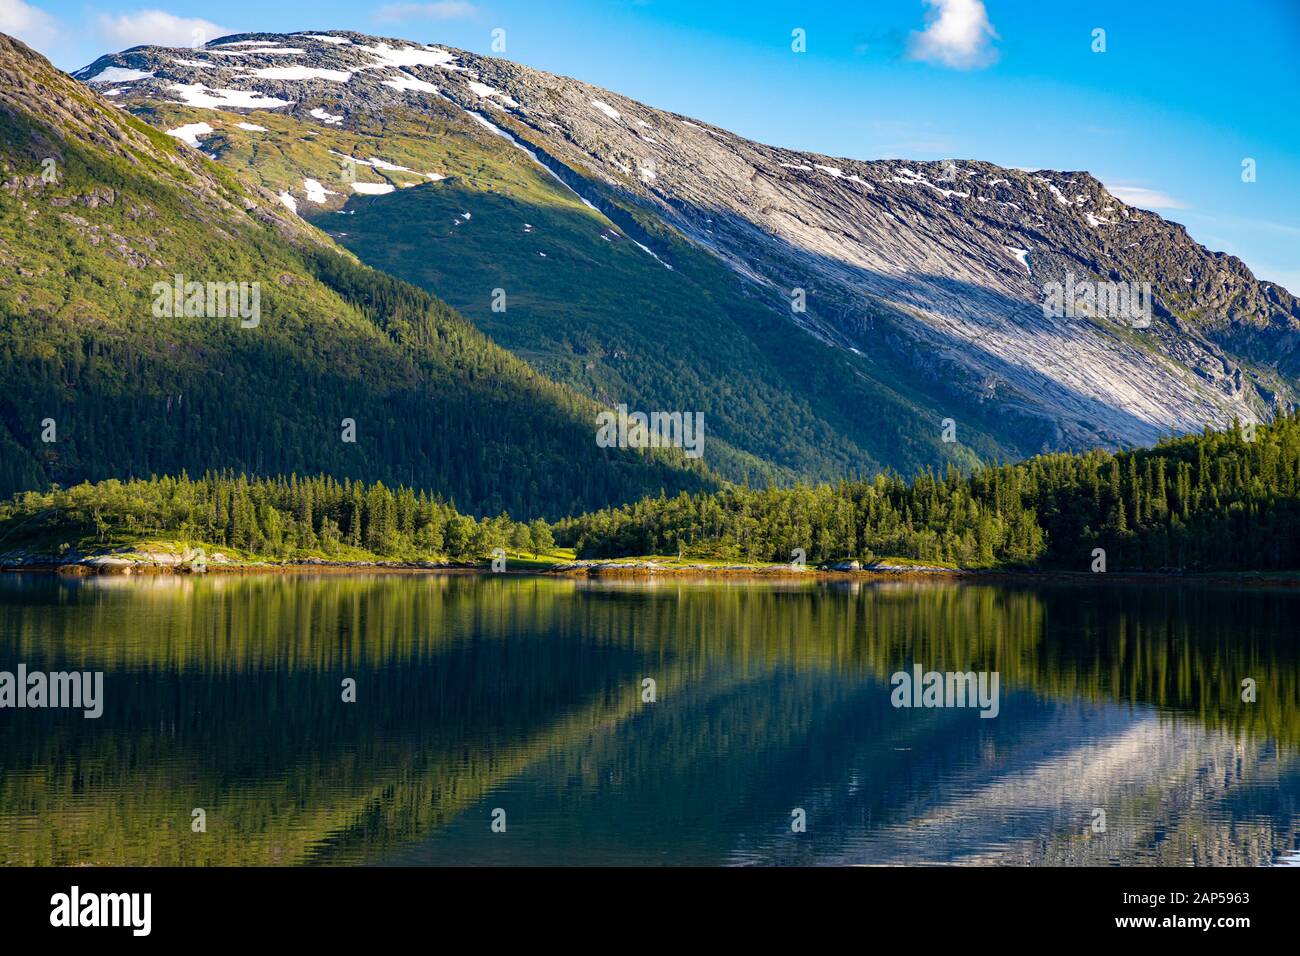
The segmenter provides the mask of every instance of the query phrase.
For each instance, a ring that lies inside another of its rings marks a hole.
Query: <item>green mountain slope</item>
[[[0,487],[6,491],[81,480],[223,467],[257,473],[317,472],[428,487],[472,512],[556,515],[665,489],[702,488],[715,483],[698,465],[666,451],[639,453],[596,446],[595,406],[491,343],[453,310],[428,294],[359,264],[275,200],[67,77],[17,41],[0,36],[0,340]],[[154,283],[185,281],[258,284],[261,310],[255,323],[235,317],[156,317]],[[353,421],[355,441],[345,441],[345,418]]]
[[[608,405],[624,402],[633,408],[701,410],[717,442],[706,451],[709,465],[735,480],[764,481],[872,473],[898,460],[906,470],[943,457],[939,428],[919,428],[924,409],[910,399],[907,384],[864,375],[844,353],[807,336],[790,336],[789,322],[715,261],[667,233],[659,244],[673,248],[674,267],[671,271],[598,214],[579,204],[527,201],[508,189],[447,181],[347,202],[346,218],[327,211],[305,215],[368,263],[445,297],[499,343],[546,373]],[[493,309],[493,291],[505,293],[505,310]],[[972,463],[968,449],[951,460]],[[996,454],[996,445],[981,443],[983,453]]]
[[[104,68],[148,70],[154,77],[121,87],[116,102],[162,131],[204,123],[212,130],[196,138],[202,151],[272,192],[368,264],[426,289],[453,305],[500,345],[604,406],[626,403],[630,409],[703,412],[709,437],[704,457],[710,468],[729,479],[754,483],[871,474],[888,465],[908,471],[937,461],[965,466],[1005,452],[1006,444],[993,436],[1007,424],[975,407],[964,416],[960,443],[944,443],[936,405],[944,386],[920,384],[885,360],[803,332],[792,321],[788,291],[763,288],[603,185],[598,170],[579,169],[580,196],[510,138],[510,120],[491,108],[473,112],[423,87],[395,93],[386,83],[410,83],[416,66],[392,74],[359,66],[348,83],[227,77],[219,46],[192,54],[209,58],[214,68],[190,68],[162,47],[102,58],[78,74],[97,88]],[[171,82],[258,90],[289,107],[254,109],[177,102]],[[328,45],[333,55],[402,42],[350,35],[350,46]],[[239,63],[262,68],[257,49],[239,51]],[[298,35],[281,45],[291,50],[312,44]]]
[[[1300,304],[1283,289],[1255,279],[1239,260],[1198,246],[1179,225],[1124,203],[1086,172],[1012,170],[973,160],[934,163],[833,157],[774,147],[576,80],[462,50],[346,31],[229,35],[195,50],[141,47],[102,57],[76,75],[126,108],[263,185],[366,262],[442,296],[503,346],[600,403],[704,413],[711,438],[705,460],[727,478],[751,480],[861,476],[888,465],[901,472],[1058,450],[1150,444],[1162,435],[1269,419],[1295,404]],[[1144,320],[1080,299],[1055,312],[1046,302],[1054,285],[1119,292],[1119,283],[1149,289]]]

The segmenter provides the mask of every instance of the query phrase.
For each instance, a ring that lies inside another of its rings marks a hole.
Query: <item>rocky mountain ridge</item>
[[[77,83],[20,42],[0,34],[0,383],[0,495],[92,480],[218,472],[289,476],[322,474],[411,486],[459,503],[468,512],[560,515],[667,490],[716,486],[716,482],[672,450],[601,448],[592,437],[598,407],[495,345],[454,310],[428,293],[363,265],[262,187],[124,111],[91,87]],[[243,525],[260,505],[231,501],[230,521]]]
[[[656,109],[588,84],[453,48],[340,31],[229,36],[192,51],[145,47],[103,57],[76,75],[129,109],[175,108],[218,118],[256,112],[291,116],[311,131],[357,130],[382,140],[393,116],[412,115],[451,124],[523,156],[609,222],[667,270],[681,266],[683,242],[743,278],[749,295],[789,323],[789,335],[803,334],[835,350],[853,375],[911,390],[905,397],[921,428],[939,431],[941,419],[977,423],[1001,454],[1025,454],[1053,448],[1146,443],[1161,435],[1266,418],[1296,401],[1300,306],[1288,290],[1255,279],[1240,260],[1195,244],[1182,226],[1122,202],[1088,173],[1006,169],[980,161],[920,162],[846,159],[765,146],[703,122]],[[335,157],[396,180],[341,189],[310,175],[281,194],[291,207],[341,208],[404,186],[444,187],[445,171],[411,168],[382,157]],[[1150,285],[1151,322],[1145,327],[1080,306],[1074,316],[1049,316],[1043,306],[1046,286]],[[211,142],[204,130],[181,126],[201,149]]]

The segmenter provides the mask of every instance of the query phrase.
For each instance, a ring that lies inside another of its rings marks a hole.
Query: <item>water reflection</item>
[[[357,575],[66,579],[0,576],[0,669],[105,669],[105,716],[94,722],[70,712],[0,710],[0,857],[5,863],[256,864],[365,863],[939,863],[944,862],[1261,864],[1300,850],[1300,654],[1294,641],[1300,601],[1288,592],[925,584],[849,585],[666,582],[649,584],[456,575]],[[896,710],[889,704],[889,674],[919,662],[927,669],[1001,673],[1001,714],[983,721],[974,710]],[[507,833],[488,829],[493,808],[507,809]],[[193,807],[207,810],[207,833],[190,832]],[[341,703],[343,678],[357,680],[357,703]],[[807,833],[790,832],[791,809],[806,811]],[[642,678],[656,680],[657,703],[641,702]],[[1240,682],[1257,681],[1258,702],[1242,703]]]

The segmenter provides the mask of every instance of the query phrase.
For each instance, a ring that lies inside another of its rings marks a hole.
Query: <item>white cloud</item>
[[[237,32],[202,18],[179,17],[161,10],[149,9],[114,16],[100,15],[97,25],[99,34],[116,49],[142,45],[185,47],[199,46],[222,36]]]
[[[16,37],[31,46],[41,48],[53,40],[59,32],[54,18],[40,9],[29,5],[20,0],[0,0],[0,32]]]
[[[987,66],[996,61],[998,53],[991,44],[998,36],[989,20],[983,0],[923,0],[931,8],[926,15],[927,24],[924,30],[912,34],[908,52],[908,58],[957,69],[969,69]]]
[[[1151,210],[1162,209],[1183,209],[1187,208],[1186,204],[1161,191],[1139,186],[1131,186],[1104,184],[1109,192],[1116,198],[1128,204],[1139,208]]]
[[[440,0],[440,2],[416,3],[392,3],[382,6],[374,15],[374,19],[389,22],[422,19],[444,20],[470,18],[477,14],[478,10],[473,4],[462,0]]]

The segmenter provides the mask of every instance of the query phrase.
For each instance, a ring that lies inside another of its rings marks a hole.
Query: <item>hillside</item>
[[[228,36],[198,49],[138,48],[98,59],[77,76],[135,113],[258,181],[367,262],[444,296],[499,343],[601,403],[703,411],[711,426],[710,465],[731,478],[826,478],[1029,455],[1050,450],[1151,443],[1162,435],[1269,419],[1296,402],[1300,307],[1287,290],[1256,280],[1239,260],[1195,244],[1180,225],[1119,201],[1088,173],[1005,169],[980,161],[925,163],[845,159],[770,147],[590,85],[462,50],[340,31]],[[1151,286],[1151,323],[1139,326],[1097,312],[1052,318],[1042,308],[1047,285],[1070,282],[1120,282]],[[953,418],[956,441],[944,441],[942,422]],[[505,311],[493,310],[497,289],[505,292]]]
[[[7,491],[83,481],[225,468],[257,474],[320,473],[416,486],[441,495],[465,512],[557,515],[669,489],[703,488],[714,484],[701,467],[669,451],[639,452],[598,447],[593,437],[598,407],[491,343],[451,308],[427,293],[361,265],[276,199],[69,78],[17,41],[0,36],[0,382],[0,489]],[[156,282],[170,288],[179,274],[184,282],[231,283],[258,290],[257,313],[224,314],[205,299],[197,316],[160,308]]]

